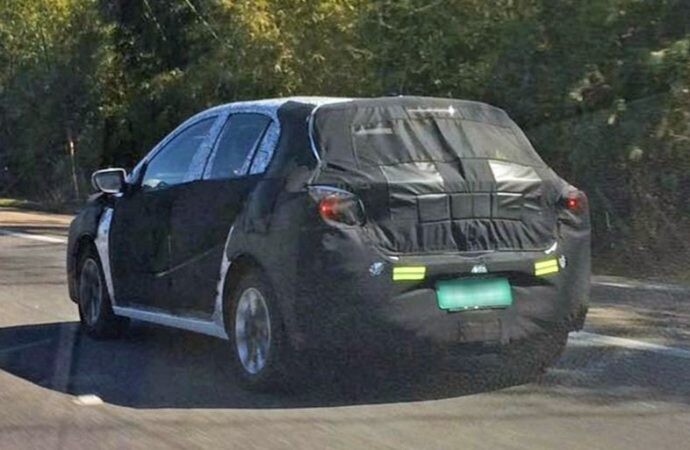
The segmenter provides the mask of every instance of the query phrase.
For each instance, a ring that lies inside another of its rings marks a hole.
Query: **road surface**
[[[65,234],[69,217],[0,209],[0,448],[234,448],[365,449],[553,448],[612,449],[687,448],[690,437],[690,292],[685,289],[599,277],[594,287],[591,312],[584,332],[572,336],[564,356],[557,365],[534,382],[518,385],[491,375],[492,357],[472,361],[447,361],[432,370],[427,363],[413,364],[363,359],[351,354],[347,361],[332,361],[308,380],[309,389],[293,395],[260,395],[243,392],[223,368],[227,352],[221,340],[139,323],[124,338],[116,341],[94,341],[78,333],[76,308],[67,297],[65,278]]]

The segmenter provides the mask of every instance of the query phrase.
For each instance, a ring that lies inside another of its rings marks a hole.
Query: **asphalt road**
[[[594,287],[591,313],[584,333],[572,336],[567,351],[558,364],[537,380],[523,385],[494,375],[492,357],[464,360],[404,362],[347,356],[319,366],[307,381],[308,389],[295,395],[260,395],[243,392],[223,369],[227,351],[221,340],[139,323],[121,341],[94,341],[78,333],[77,312],[66,293],[63,244],[68,217],[25,213],[0,209],[0,448],[349,448],[452,448],[595,448],[610,449],[687,448],[690,437],[690,290],[601,278]]]

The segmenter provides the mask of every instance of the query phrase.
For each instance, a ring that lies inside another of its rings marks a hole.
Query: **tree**
[[[0,57],[4,63],[0,76],[0,116],[2,120],[0,135],[4,144],[2,149],[6,154],[10,166],[20,180],[20,189],[27,194],[49,193],[59,199],[67,195],[63,180],[70,179],[69,149],[75,147],[79,161],[87,162],[97,157],[89,146],[96,142],[100,123],[98,112],[108,94],[103,92],[104,81],[109,75],[110,54],[106,44],[109,29],[102,24],[92,2],[75,0],[48,1],[44,0],[20,0],[7,5],[0,10]]]

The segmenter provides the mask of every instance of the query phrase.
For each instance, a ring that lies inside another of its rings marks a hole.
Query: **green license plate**
[[[469,278],[455,280],[439,281],[436,285],[436,294],[438,306],[442,310],[457,311],[477,309],[506,308],[512,304],[512,294],[510,285],[507,279],[503,278]]]

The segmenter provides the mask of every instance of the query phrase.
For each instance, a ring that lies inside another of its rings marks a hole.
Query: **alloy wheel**
[[[102,291],[101,280],[98,265],[94,259],[88,257],[84,263],[81,269],[79,298],[84,319],[89,326],[94,326],[100,316],[102,304]]]
[[[239,298],[235,315],[235,345],[238,357],[244,369],[250,374],[255,375],[262,371],[267,363],[271,345],[271,325],[269,312],[266,300],[259,290],[253,287],[245,290]]]

